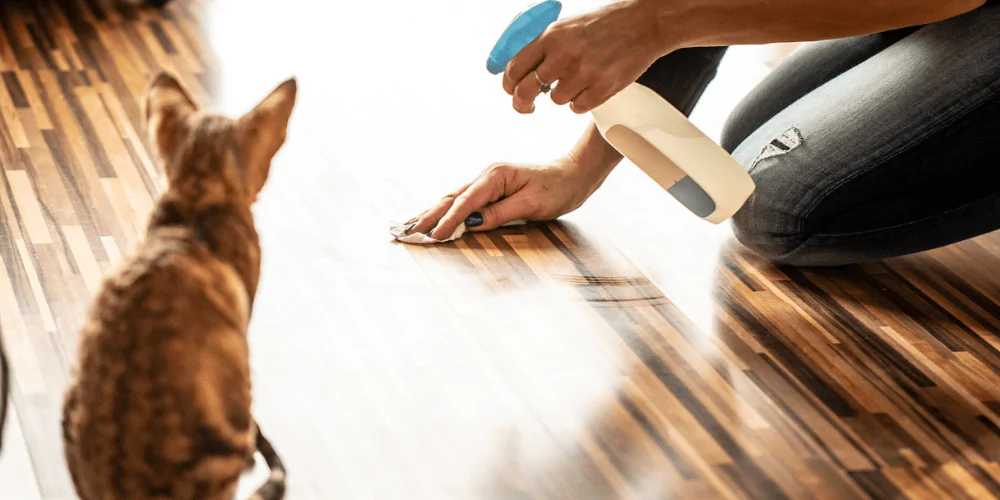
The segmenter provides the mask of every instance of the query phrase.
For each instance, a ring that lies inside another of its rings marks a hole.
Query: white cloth
[[[442,243],[458,239],[468,230],[464,222],[459,224],[450,236],[444,239],[439,240],[422,233],[416,233],[406,234],[406,230],[410,224],[404,223],[392,222],[390,225],[390,232],[396,240],[404,243],[415,244],[427,244]],[[522,225],[527,222],[519,219],[503,225],[504,227],[509,226]]]

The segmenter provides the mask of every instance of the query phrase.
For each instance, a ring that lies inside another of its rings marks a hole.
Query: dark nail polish
[[[418,223],[415,222],[408,225],[403,233],[408,235],[410,232],[417,224]]]
[[[465,225],[470,228],[479,226],[483,224],[484,220],[483,216],[480,213],[476,212],[467,217],[465,221]]]

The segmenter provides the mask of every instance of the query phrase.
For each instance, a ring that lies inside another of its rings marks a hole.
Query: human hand
[[[486,231],[519,219],[536,221],[553,220],[578,208],[596,190],[608,173],[609,168],[603,170],[592,165],[580,163],[572,154],[551,163],[539,165],[498,163],[487,168],[473,181],[445,196],[439,203],[411,221],[413,225],[406,234],[425,233],[433,238],[449,236],[464,221],[468,229],[474,231]]]
[[[570,103],[570,109],[579,114],[586,113],[597,107],[638,79],[656,60],[667,52],[657,29],[655,12],[648,7],[649,2],[631,0],[616,3],[580,16],[563,19],[552,24],[541,35],[526,46],[509,62],[503,77],[503,88],[513,99],[513,108],[524,115],[533,112],[535,99],[541,93],[543,84],[551,85],[558,82],[551,92],[551,100],[560,106]]]

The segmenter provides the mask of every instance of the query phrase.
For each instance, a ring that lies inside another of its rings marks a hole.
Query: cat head
[[[244,202],[252,204],[267,180],[272,159],[285,142],[287,128],[296,99],[297,84],[294,78],[283,82],[253,108],[241,117],[233,118],[203,112],[187,90],[175,77],[163,71],[154,78],[148,88],[145,101],[145,115],[148,133],[160,160],[160,166],[167,188],[182,196],[198,196],[202,202]]]

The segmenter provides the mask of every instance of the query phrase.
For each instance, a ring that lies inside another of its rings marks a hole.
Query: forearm
[[[650,33],[654,43],[665,53],[689,47],[746,45],[823,40],[875,33],[936,22],[968,12],[982,5],[985,0],[630,0],[643,17],[651,20]]]
[[[593,185],[588,187],[591,192],[599,187],[614,168],[624,157],[608,143],[601,135],[595,124],[591,123],[568,155],[570,160],[581,170],[573,174],[577,177],[591,179]]]

